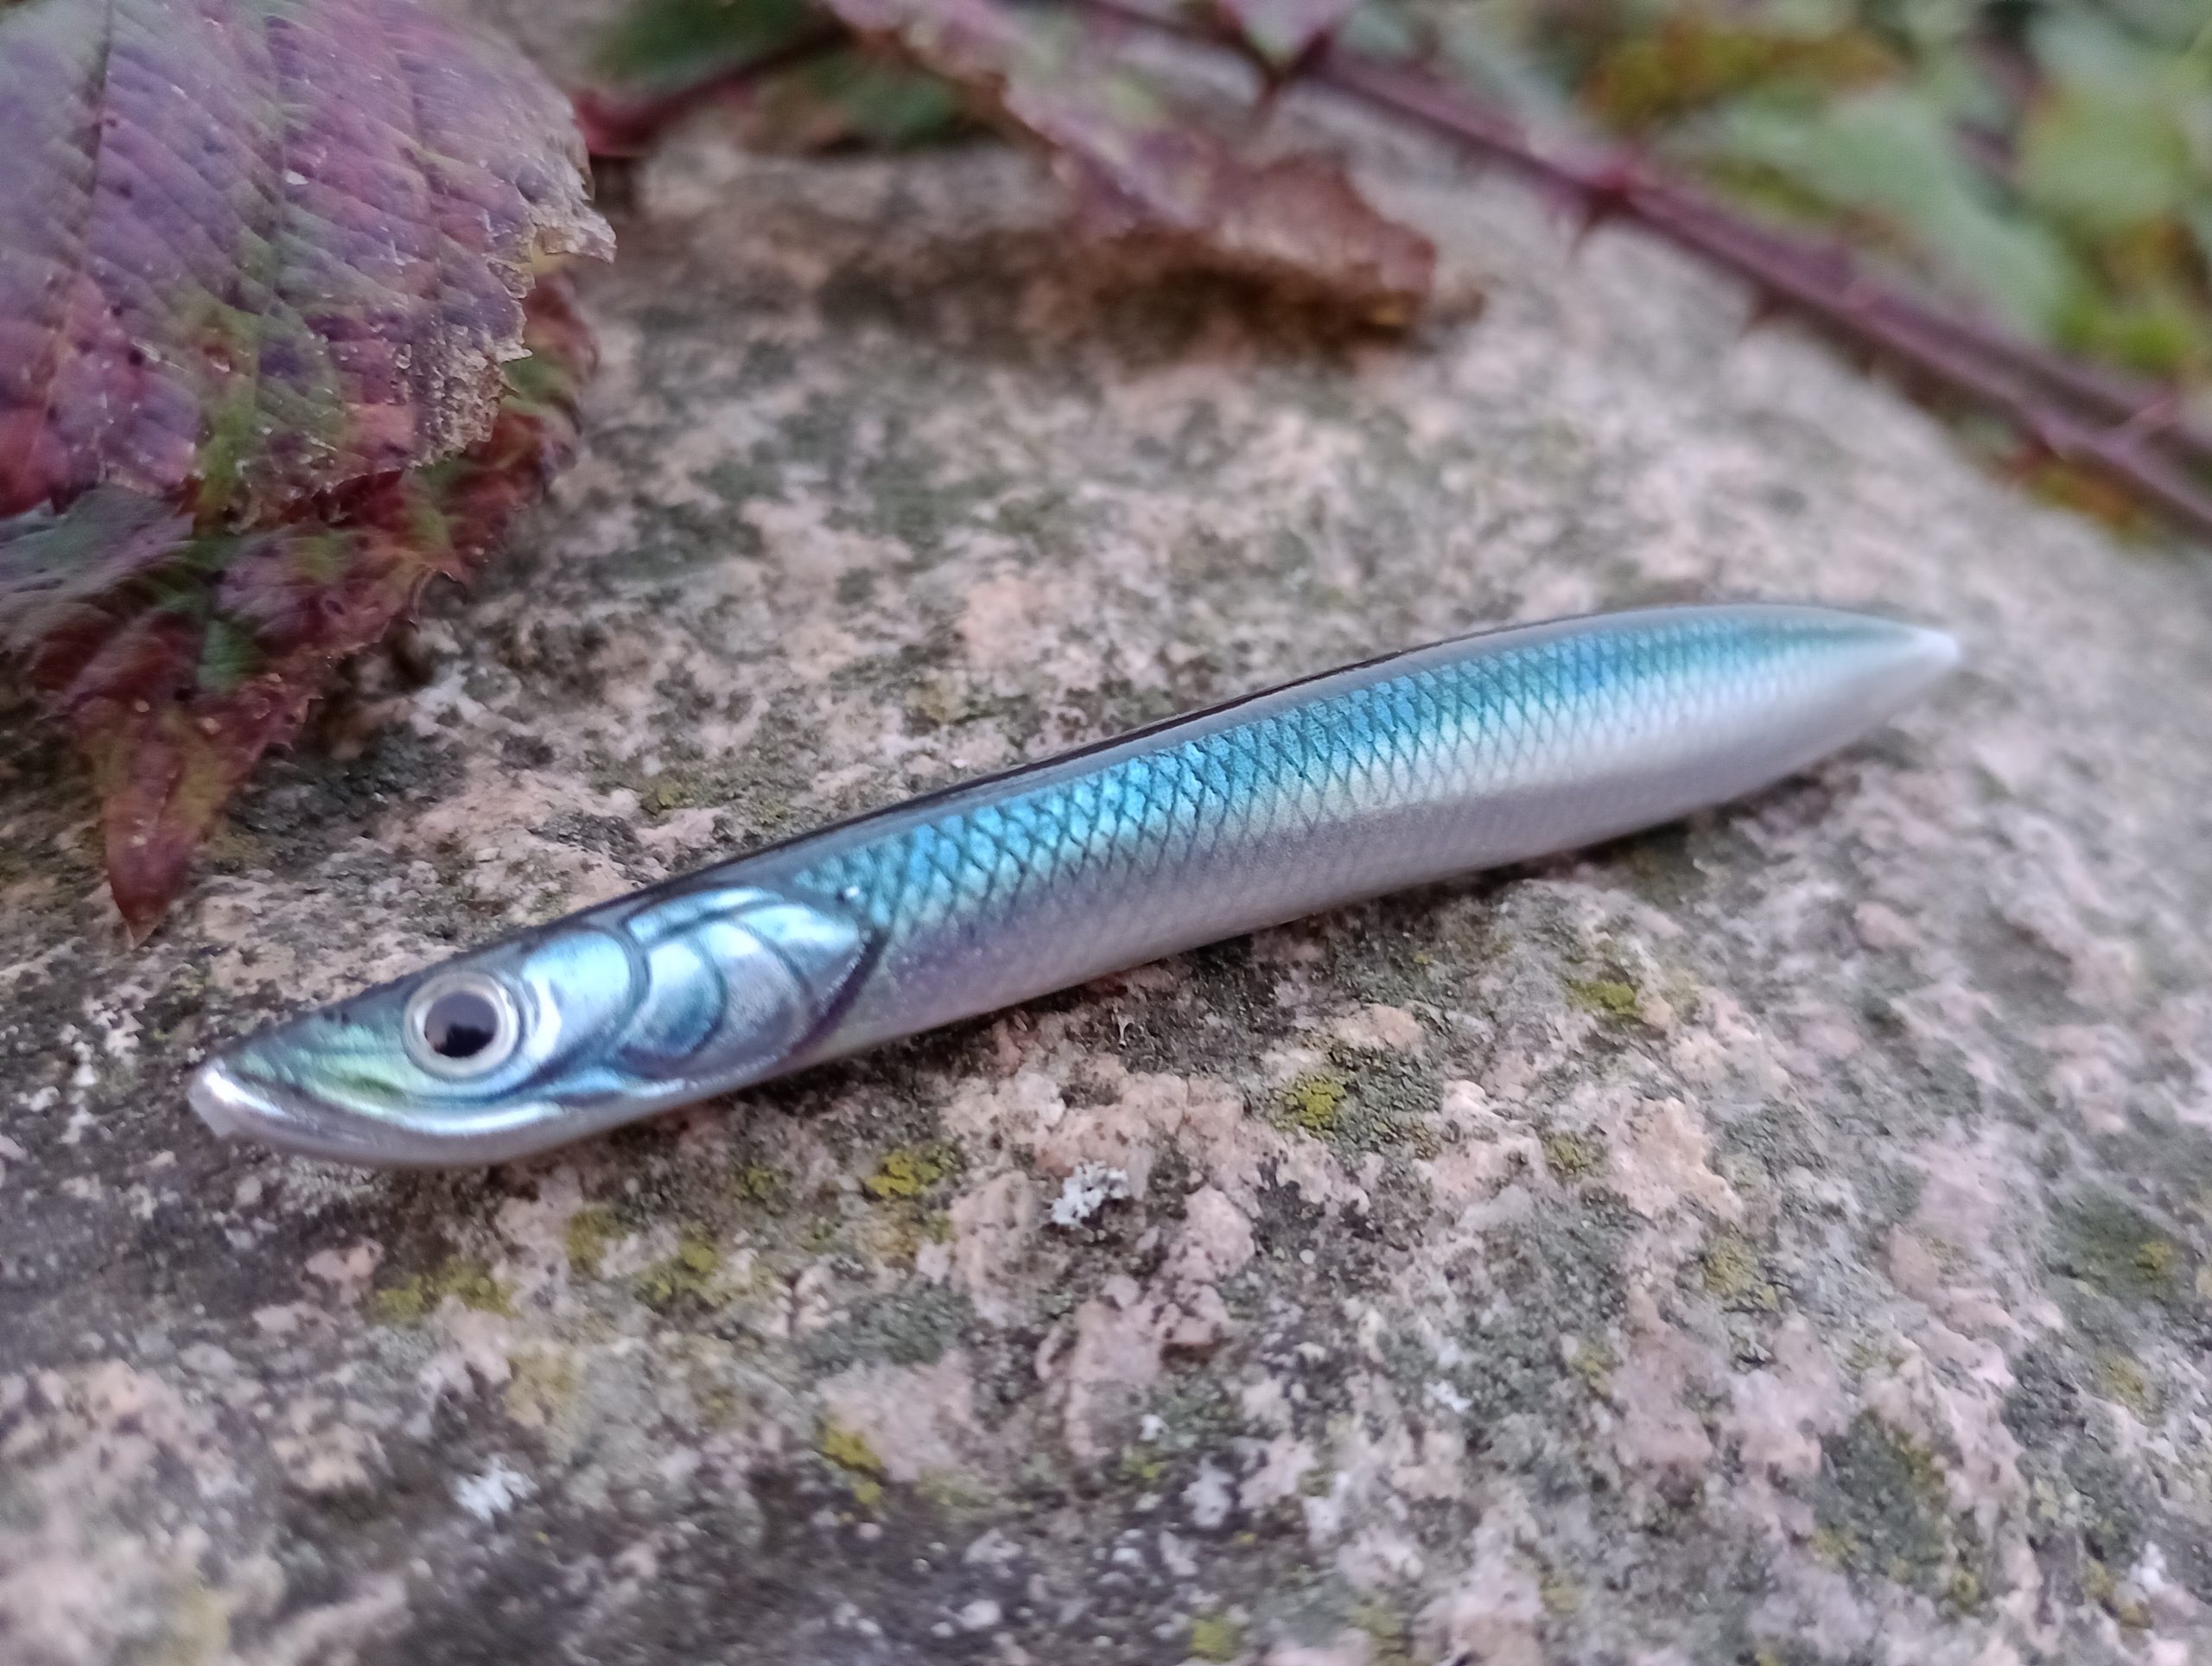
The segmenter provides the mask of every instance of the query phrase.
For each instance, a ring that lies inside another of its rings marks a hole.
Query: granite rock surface
[[[1332,340],[1205,284],[1115,288],[1071,257],[1031,164],[987,146],[892,161],[760,161],[700,133],[648,166],[586,301],[607,345],[588,456],[472,595],[442,594],[398,652],[359,668],[310,741],[262,773],[166,928],[128,949],[98,887],[92,802],[61,742],[11,715],[0,728],[0,1656],[16,1666],[110,1663],[1253,1663],[1255,1666],[2184,1662],[2212,1652],[2212,571],[2199,551],[2127,544],[1980,471],[1942,425],[1795,330],[1747,330],[1748,297],[1625,231],[1573,244],[1538,204],[1421,151],[1370,144],[1372,188],[1440,241],[1446,295],[1408,340]],[[182,1103],[190,1065],[242,1028],[531,921],[849,811],[1350,658],[1497,620],[1711,595],[1821,598],[1953,626],[1970,663],[1938,698],[1867,746],[1751,804],[1576,858],[1427,890],[1230,943],[540,1160],[456,1175],[362,1173],[223,1146]]]

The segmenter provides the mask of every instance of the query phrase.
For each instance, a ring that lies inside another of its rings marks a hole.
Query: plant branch
[[[1657,180],[1645,179],[1643,188],[1668,199],[1675,213],[1705,219],[1712,236],[1759,245],[1769,260],[1796,267],[1807,280],[1858,308],[1885,318],[1905,330],[1926,332],[1967,352],[1975,353],[2110,421],[2116,429],[2145,439],[2162,439],[2199,462],[2212,465],[2212,436],[2186,424],[2175,390],[2037,346],[1974,315],[1936,306],[1872,275],[1844,249],[1833,244],[1815,244],[1758,225],[1714,201]]]
[[[1997,412],[2054,457],[2101,472],[2204,535],[2212,535],[2212,489],[2160,447],[2212,463],[2212,438],[2187,423],[2173,391],[2037,347],[1977,319],[1932,304],[1867,271],[1844,251],[1758,225],[1722,203],[1663,180],[1632,156],[1580,154],[1538,143],[1516,120],[1426,73],[1381,64],[1332,44],[1316,56],[1307,74],[1314,85],[1440,135],[1580,204],[1589,218],[1630,217],[1660,236],[1747,277],[1762,293],[1878,350],[1934,382]],[[1221,47],[1223,34],[1199,16],[1160,11],[1142,0],[1065,0],[1075,8],[1134,27]],[[2069,411],[2037,396],[2038,390],[2082,408]]]

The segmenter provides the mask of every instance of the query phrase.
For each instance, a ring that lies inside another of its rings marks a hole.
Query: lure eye
[[[417,990],[409,1002],[404,1018],[406,1045],[416,1061],[429,1071],[451,1078],[474,1076],[495,1068],[512,1054],[518,1038],[518,1019],[513,998],[499,982],[479,973],[459,972],[432,979]]]

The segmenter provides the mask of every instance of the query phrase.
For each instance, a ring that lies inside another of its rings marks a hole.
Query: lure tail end
[[[1899,639],[1894,657],[1894,669],[1886,680],[1885,703],[1892,714],[1915,703],[1947,679],[1961,664],[1964,653],[1957,639],[1947,632],[1931,627],[1901,624],[1895,626]]]
[[[1964,652],[1957,639],[1948,633],[1936,628],[1915,626],[1902,627],[1909,633],[1910,643],[1906,656],[1923,690],[1937,684],[1961,665]]]

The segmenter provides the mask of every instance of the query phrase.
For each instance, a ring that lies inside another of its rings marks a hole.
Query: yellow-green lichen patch
[[[1641,995],[1634,984],[1621,979],[1603,977],[1569,977],[1563,980],[1568,999],[1574,1006],[1611,1022],[1624,1023],[1637,1019]]]
[[[864,1436],[833,1423],[824,1423],[817,1445],[823,1456],[838,1467],[853,1472],[880,1476],[886,1472],[884,1463]]]
[[[373,1294],[367,1305],[368,1315],[375,1322],[389,1326],[406,1326],[420,1322],[430,1306],[425,1294],[425,1280],[416,1275]]]
[[[1877,1574],[1932,1597],[1956,1599],[1957,1593],[1986,1586],[1985,1549],[1954,1528],[1943,1465],[1931,1450],[1869,1414],[1861,1414],[1844,1432],[1824,1439],[1822,1472],[1815,1493],[1815,1553],[1856,1573]]]
[[[395,1326],[419,1323],[449,1297],[471,1309],[506,1314],[513,1313],[511,1294],[496,1280],[483,1262],[454,1256],[431,1274],[411,1275],[374,1294],[368,1305],[369,1317],[377,1322]]]
[[[2172,1302],[2182,1295],[2184,1253],[2181,1245],[2141,1213],[2118,1198],[2107,1195],[2081,1202],[2062,1219],[2058,1256],[2063,1270],[2103,1294],[2130,1304]]]
[[[212,1588],[196,1579],[189,1579],[175,1589],[171,1604],[160,1617],[159,1631],[130,1652],[129,1659],[143,1666],[213,1666],[213,1663],[236,1658],[231,1649],[231,1621],[236,1598]]]
[[[956,1473],[934,1469],[923,1472],[912,1485],[915,1497],[953,1518],[972,1517],[988,1510],[993,1501],[993,1494],[984,1487]]]
[[[776,832],[794,817],[795,811],[790,792],[763,777],[759,747],[750,750],[741,760],[706,759],[687,743],[676,742],[654,748],[662,766],[649,773],[637,759],[615,760],[602,753],[594,753],[588,760],[593,787],[603,793],[626,789],[635,793],[640,814],[656,823],[677,811],[691,809],[728,810],[742,816],[756,830]]]
[[[2079,1578],[2082,1593],[2088,1599],[2110,1610],[2116,1606],[2119,1593],[2119,1582],[2107,1564],[2100,1558],[2090,1556],[2082,1561]]]
[[[851,1225],[851,1247],[867,1259],[888,1268],[911,1264],[922,1243],[922,1234],[911,1209],[885,1210]]]
[[[1894,1369],[1904,1364],[1908,1356],[1893,1344],[1863,1339],[1853,1342],[1845,1354],[1845,1363],[1850,1371],[1859,1376],[1878,1368]]]
[[[788,1187],[784,1174],[766,1164],[756,1163],[748,1165],[739,1171],[733,1183],[734,1194],[741,1204],[760,1207],[774,1207],[785,1201]]]
[[[2133,1259],[2135,1267],[2145,1277],[2163,1286],[2171,1284],[2181,1259],[2182,1252],[2179,1246],[2171,1240],[2160,1237],[2145,1242],[2137,1248]]]
[[[1540,1145],[1547,1165],[1554,1176],[1567,1182],[1581,1180],[1600,1171],[1605,1163],[1606,1148],[1601,1136],[1593,1133],[1555,1132],[1541,1136]]]
[[[967,681],[940,672],[922,677],[907,690],[903,705],[916,728],[925,731],[949,727],[995,714],[1002,703],[985,690],[976,688]]]
[[[1433,1157],[1441,1147],[1429,1120],[1440,1102],[1440,1090],[1433,1075],[1415,1059],[1395,1052],[1345,1046],[1332,1049],[1329,1065],[1300,1075],[1284,1086],[1265,1114],[1278,1129],[1313,1137],[1346,1152],[1406,1152]]]
[[[605,1205],[591,1205],[580,1209],[570,1218],[563,1234],[564,1250],[571,1272],[578,1277],[591,1278],[598,1276],[606,1250],[623,1234],[613,1211]]]
[[[1849,1567],[1854,1548],[1853,1544],[1847,1536],[1838,1529],[1827,1527],[1817,1527],[1808,1539],[1808,1548],[1815,1557],[1824,1563],[1840,1568]]]
[[[842,1472],[857,1504],[872,1509],[881,1501],[887,1466],[864,1435],[830,1421],[823,1423],[816,1447],[821,1456]]]
[[[1287,1125],[1320,1138],[1334,1131],[1349,1090],[1343,1076],[1335,1071],[1325,1069],[1305,1073],[1294,1079],[1282,1090],[1280,1120]]]
[[[1779,1288],[1765,1276],[1763,1262],[1756,1249],[1740,1235],[1725,1231],[1713,1237],[1701,1259],[1701,1278],[1706,1291],[1724,1306],[1736,1310],[1778,1311],[1782,1301]]]
[[[1619,1363],[1611,1347],[1603,1339],[1582,1338],[1577,1340],[1568,1367],[1592,1394],[1604,1394]]]
[[[2112,1614],[2120,1624],[2132,1629],[2145,1629],[2149,1623],[2148,1611],[2139,1596],[2123,1586],[2108,1564],[2096,1556],[2085,1558],[2079,1580],[2083,1595]]]
[[[566,1353],[541,1349],[519,1351],[511,1358],[511,1375],[503,1397],[509,1415],[524,1427],[543,1428],[562,1420],[574,1403],[577,1384],[575,1361]]]
[[[675,1251],[639,1274],[632,1286],[640,1301],[657,1311],[666,1312],[683,1304],[709,1304],[721,1263],[720,1254],[712,1242],[698,1231],[684,1231]]]
[[[1123,1478],[1145,1487],[1154,1486],[1168,1474],[1168,1459],[1149,1443],[1139,1442],[1125,1447],[1119,1455],[1117,1466]]]
[[[921,1197],[957,1169],[960,1161],[958,1148],[950,1141],[938,1141],[927,1145],[893,1148],[883,1155],[874,1171],[861,1180],[862,1188],[879,1201],[905,1200]]]
[[[1236,1659],[1242,1651],[1241,1631],[1233,1619],[1221,1613],[1199,1616],[1192,1622],[1187,1652],[1196,1659],[1215,1663],[1226,1663]]]
[[[2157,1396],[2154,1385],[2142,1364],[2133,1357],[2112,1351],[2099,1357],[2094,1376],[2098,1394],[2126,1408],[2139,1418],[2148,1419],[2156,1409]]]
[[[1378,1598],[1363,1598],[1352,1605],[1345,1617],[1351,1626],[1366,1636],[1370,1644],[1369,1666],[1414,1666],[1412,1626],[1402,1614]]]

